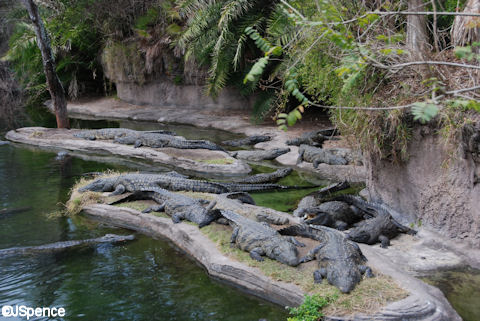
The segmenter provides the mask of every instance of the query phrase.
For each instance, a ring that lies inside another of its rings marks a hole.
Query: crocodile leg
[[[265,252],[259,247],[255,248],[250,251],[250,257],[255,260],[258,261],[264,261],[264,258],[261,256],[265,254]]]
[[[181,222],[184,218],[184,214],[182,213],[175,213],[172,217],[172,222],[176,224]]]
[[[325,268],[321,268],[315,271],[314,271],[313,275],[314,279],[314,283],[318,284],[322,283],[323,278],[325,278],[327,273]]]
[[[108,195],[111,196],[120,195],[124,193],[126,189],[124,185],[123,184],[119,184],[111,194]]]
[[[232,233],[230,242],[230,246],[233,247],[236,242],[237,237],[239,232],[239,228],[237,227],[235,227]]]
[[[342,231],[346,230],[348,228],[348,224],[345,222],[340,220],[336,220],[338,221],[335,221],[334,225],[335,229]]]
[[[300,247],[304,247],[307,246],[303,243],[297,240],[292,236],[288,237],[287,238],[288,241],[296,246]]]
[[[140,141],[142,140],[136,140],[134,146],[134,148],[138,148],[142,146],[144,144]]]
[[[305,263],[314,260],[316,255],[324,246],[324,244],[320,244],[320,245],[316,247],[310,251],[309,252],[306,256],[302,257],[299,261],[301,263]]]
[[[389,238],[383,235],[380,235],[378,238],[381,243],[380,247],[385,248],[387,248],[390,244],[390,240],[388,239]]]
[[[142,211],[142,213],[159,212],[160,212],[164,211],[165,207],[166,204],[164,202],[163,204],[152,206]]]
[[[373,270],[372,272],[371,268],[365,265],[359,265],[359,269],[361,273],[365,275],[367,278],[371,278],[374,277]]]
[[[301,163],[303,160],[303,158],[304,150],[300,150],[302,151],[299,151],[299,155],[296,162],[297,165]]]

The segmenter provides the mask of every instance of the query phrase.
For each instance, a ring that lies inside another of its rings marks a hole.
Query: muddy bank
[[[113,143],[113,141],[99,140],[91,141],[73,137],[73,134],[79,130],[50,129],[39,127],[29,127],[10,131],[6,134],[6,138],[15,142],[56,150],[67,150],[87,154],[113,155],[116,157],[123,157],[133,160],[148,161],[151,163],[173,168],[179,169],[187,173],[204,175],[209,176],[242,176],[248,174],[251,170],[249,166],[242,161],[231,157],[226,152],[199,149],[197,150],[183,150],[171,148],[151,148],[145,147],[135,148],[132,146]]]
[[[403,214],[396,218],[405,223],[419,223],[437,231],[443,235],[446,240],[453,240],[477,249],[480,245],[480,186],[479,182],[480,164],[480,157],[463,144],[447,147],[443,137],[427,126],[422,126],[416,129],[408,149],[409,158],[406,162],[398,164],[383,160],[379,160],[372,157],[367,158],[368,177],[367,184],[371,199],[382,201]]]
[[[286,141],[299,136],[308,129],[302,128],[292,128],[285,132],[272,125],[252,126],[247,112],[231,111],[226,112],[200,109],[192,107],[186,108],[181,108],[170,106],[141,106],[130,104],[120,100],[111,98],[100,98],[68,103],[68,109],[69,115],[74,118],[85,119],[123,119],[164,123],[171,123],[188,124],[200,127],[220,129],[249,136],[254,135],[269,135],[274,138],[270,141],[256,144],[254,148],[265,149],[290,147],[291,151],[277,158],[277,162],[283,165],[295,167],[298,156],[298,146],[286,146]],[[307,170],[320,178],[337,181],[347,180],[351,182],[364,182],[366,177],[364,167],[351,165],[331,165],[321,164],[317,170],[309,163],[302,162],[298,167]],[[308,130],[332,126],[327,123],[319,123],[317,127]],[[325,145],[328,149],[330,142],[327,141]]]
[[[204,231],[212,226],[200,230],[197,226],[187,223],[173,224],[171,218],[148,214],[143,214],[137,209],[101,204],[91,204],[83,206],[83,211],[88,216],[109,224],[134,230],[153,236],[166,238],[197,261],[213,277],[230,284],[248,293],[281,305],[296,306],[302,303],[305,294],[309,292],[302,288],[303,281],[283,282],[280,271],[267,276],[262,269],[262,264],[272,264],[268,258],[263,262],[257,262],[255,266],[250,266],[248,261],[238,261],[234,255],[226,255],[218,242],[211,239],[211,234]],[[325,312],[331,316],[327,320],[416,320],[461,320],[439,290],[397,269],[390,260],[374,247],[360,246],[368,260],[368,265],[375,270],[376,278],[363,280],[351,295],[343,295],[343,300],[363,296],[361,291],[367,291],[371,284],[365,288],[361,286],[370,282],[392,279],[387,287],[398,294],[397,299],[376,307],[373,301],[370,307],[364,306],[363,311],[347,315],[341,312],[341,307],[333,307]],[[217,207],[236,211],[242,215],[254,216],[258,213],[267,213],[289,218],[291,224],[297,221],[290,215],[266,208],[245,204],[217,195],[201,194],[201,198],[218,200]],[[313,287],[321,287],[322,291],[331,286],[325,285],[313,285],[310,268],[304,265],[294,268],[282,265],[286,272],[290,269],[307,269],[310,276],[307,281]],[[383,290],[374,290],[372,300],[381,300]],[[79,198],[79,193],[73,192],[72,199]],[[314,270],[316,262],[310,262]],[[226,228],[217,224],[219,230]],[[215,230],[209,232],[218,235]],[[306,239],[300,239],[303,243]]]

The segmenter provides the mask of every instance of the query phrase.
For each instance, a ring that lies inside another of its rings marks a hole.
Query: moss
[[[102,53],[102,65],[103,63],[105,73],[111,81],[133,81],[142,84],[145,82],[146,69],[145,71],[145,60],[135,42],[120,42],[110,41],[105,47]]]

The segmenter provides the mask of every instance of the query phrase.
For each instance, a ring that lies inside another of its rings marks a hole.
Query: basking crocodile
[[[161,130],[147,131],[138,131],[130,129],[122,128],[104,128],[102,129],[84,130],[74,133],[72,136],[89,140],[97,140],[95,139],[104,140],[112,140],[118,137],[129,135],[139,135],[147,133],[156,133],[168,135],[175,135],[175,133],[170,131]]]
[[[323,226],[308,226],[303,224],[301,225],[294,225],[280,230],[279,233],[283,235],[298,236],[309,237],[322,243],[313,249],[304,257],[300,259],[301,263],[308,262],[316,258],[318,262],[319,269],[313,273],[315,283],[321,283],[322,279],[326,278],[329,283],[335,286],[343,293],[350,293],[361,280],[364,273],[368,278],[373,276],[371,269],[365,265],[366,260],[357,244],[350,241],[339,231]]]
[[[43,245],[38,246],[18,247],[4,249],[0,250],[0,257],[15,255],[24,255],[40,253],[52,253],[61,251],[77,247],[101,243],[117,243],[132,240],[135,238],[134,235],[125,235],[127,236],[112,234],[106,234],[105,236],[97,238],[81,240],[75,240],[59,242]]]
[[[150,132],[151,133],[143,133],[139,135],[137,133],[133,133],[115,137],[114,142],[122,144],[132,145],[136,148],[143,146],[154,148],[161,148],[168,147],[180,149],[200,149],[217,150],[224,151],[223,148],[209,141],[203,140],[188,140],[182,137]]]
[[[250,257],[258,261],[263,261],[262,256],[266,256],[272,259],[291,266],[296,266],[299,264],[297,246],[303,245],[292,237],[284,237],[266,223],[262,223],[256,222],[234,212],[227,210],[220,210],[222,216],[226,218],[234,228],[231,238],[231,245],[235,244],[241,249],[250,253]]]
[[[231,152],[231,156],[236,158],[248,160],[253,161],[272,160],[290,151],[290,148],[274,148],[276,149],[264,150],[246,150]]]
[[[346,165],[348,161],[344,158],[336,155],[327,149],[318,148],[307,145],[300,145],[299,151],[299,155],[297,161],[297,165],[303,161],[309,162],[313,163],[313,167],[317,168],[320,163],[325,163],[331,165]]]
[[[234,147],[238,147],[248,145],[254,145],[261,142],[269,141],[273,138],[271,136],[263,135],[253,135],[255,136],[251,136],[241,139],[223,141],[222,144],[225,145]]]
[[[158,206],[153,206],[143,211],[143,213],[149,213],[153,211],[160,212],[164,212],[171,217],[174,223],[179,223],[183,220],[187,220],[198,224],[200,228],[209,224],[219,218],[221,218],[221,214],[219,210],[212,210],[216,204],[216,201],[209,202],[202,199],[195,199],[184,195],[178,194],[159,188],[147,189],[135,191],[134,193],[126,198],[119,201],[122,202],[133,200],[143,200],[147,199],[152,200],[159,204]]]
[[[368,202],[358,197],[350,195],[342,195],[334,198],[334,199],[343,201],[353,205],[372,217],[357,224],[354,228],[350,229],[347,235],[349,239],[359,243],[374,244],[380,241],[381,247],[385,248],[388,247],[391,238],[395,237],[400,233],[405,233],[413,235],[417,232],[401,224],[394,219],[391,214],[393,210],[383,204],[374,202]]]
[[[292,214],[297,217],[301,217],[305,215],[305,209],[317,206],[320,204],[323,199],[332,193],[349,188],[350,186],[348,182],[344,181],[343,182],[335,183],[322,188],[319,190],[311,193],[300,200],[297,209]]]
[[[329,201],[321,204],[317,206],[304,209],[305,220],[305,224],[321,225],[335,228],[339,230],[346,230],[350,225],[359,221],[363,218],[362,213],[352,206],[344,202],[336,201]]]
[[[173,191],[187,191],[211,193],[218,194],[232,192],[242,192],[297,188],[296,186],[285,186],[274,184],[248,184],[226,183],[214,182],[190,179],[176,176],[170,173],[162,174],[150,174],[127,173],[109,177],[101,177],[83,187],[79,188],[80,192],[90,191],[97,192],[112,192],[112,195],[118,195],[126,192],[133,192],[157,187]]]
[[[291,168],[282,168],[284,169],[279,169],[274,172],[270,173],[263,173],[250,176],[247,177],[243,179],[236,181],[238,183],[246,183],[248,184],[253,183],[257,184],[262,183],[274,183],[281,179],[282,178],[287,176],[294,170]]]

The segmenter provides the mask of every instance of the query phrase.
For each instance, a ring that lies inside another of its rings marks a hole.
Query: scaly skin
[[[290,151],[290,148],[274,148],[276,149],[264,150],[245,150],[233,152],[231,153],[232,157],[253,161],[272,160]]]
[[[348,293],[352,291],[361,280],[364,273],[369,277],[373,276],[371,269],[363,264],[367,261],[357,244],[350,241],[340,232],[327,227],[321,226],[294,225],[278,231],[281,235],[301,236],[311,238],[320,242],[321,244],[312,250],[304,257],[300,259],[301,263],[307,262],[317,258],[319,269],[314,272],[314,279],[315,283],[321,283],[322,279],[326,278],[329,283],[335,286],[343,293]]]
[[[123,202],[131,200],[148,199],[153,200],[160,205],[151,207],[143,211],[143,213],[148,213],[152,211],[164,212],[171,217],[174,223],[179,223],[183,220],[187,220],[198,224],[200,228],[207,225],[221,217],[219,210],[212,210],[216,203],[215,201],[209,203],[208,201],[200,199],[195,199],[184,195],[178,194],[159,188],[146,189],[137,191],[128,197],[119,201],[119,202]],[[207,203],[208,207],[204,207]]]
[[[224,149],[217,145],[209,141],[203,140],[187,140],[182,137],[168,135],[156,133],[144,133],[140,135],[135,134],[131,134],[118,137],[115,140],[116,143],[133,145],[137,148],[143,146],[154,148],[161,148],[168,147],[182,149],[200,149],[217,150],[224,151]]]
[[[350,186],[348,182],[344,181],[344,182],[335,183],[322,188],[320,190],[313,192],[302,199],[299,203],[297,209],[293,212],[293,216],[300,217],[305,215],[305,209],[318,206],[324,198],[332,193],[345,189],[349,188]]]
[[[294,170],[290,168],[283,168],[271,173],[265,173],[253,175],[237,181],[237,183],[244,183],[248,184],[255,183],[253,184],[266,183],[274,183],[281,179],[282,178],[287,176]]]
[[[234,212],[227,210],[220,210],[222,216],[226,218],[234,228],[231,239],[231,244],[235,244],[241,249],[250,253],[250,256],[257,261],[263,261],[262,256],[266,256],[272,259],[291,266],[297,266],[299,263],[296,245],[300,246],[304,245],[291,238],[282,236],[275,230],[266,223],[261,223],[253,221]]]
[[[45,245],[38,246],[20,247],[9,248],[0,250],[0,257],[15,255],[23,255],[41,253],[53,253],[77,247],[87,245],[102,243],[115,243],[128,241],[134,239],[134,235],[129,235],[125,236],[112,234],[106,234],[105,236],[97,238],[81,240],[76,240],[53,243]]]
[[[373,218],[358,223],[356,227],[350,230],[347,236],[351,240],[362,243],[373,244],[380,242],[382,247],[387,248],[390,242],[390,239],[398,235],[400,233],[415,234],[417,232],[399,223],[392,217],[391,213],[394,211],[385,205],[380,203],[365,201],[359,197],[348,195],[342,195],[334,198],[334,200],[339,200],[355,206]]]
[[[139,135],[147,133],[162,133],[168,135],[175,135],[175,133],[168,131],[161,130],[153,131],[139,131],[123,128],[105,128],[103,129],[89,130],[85,130],[78,132],[74,133],[73,136],[76,137],[91,140],[97,140],[95,139],[104,140],[112,140],[116,138],[116,137],[120,137],[128,135]]]
[[[211,193],[218,194],[232,192],[240,192],[259,191],[277,189],[297,188],[294,186],[283,186],[275,184],[245,184],[227,183],[213,182],[184,178],[169,174],[150,174],[127,173],[111,177],[101,177],[95,180],[91,183],[79,189],[80,192],[90,191],[99,192],[113,192],[112,195],[119,195],[125,192],[134,192],[140,190],[144,190],[147,188],[154,188],[158,187],[173,191],[187,191]]]
[[[273,138],[271,136],[261,135],[254,135],[256,136],[251,136],[241,139],[224,141],[221,143],[228,146],[237,147],[247,145],[254,145],[261,142],[269,141]]]
[[[335,228],[339,230],[345,230],[354,223],[360,221],[363,217],[359,211],[355,211],[352,206],[344,202],[336,201],[329,201],[321,204],[317,206],[304,209],[305,224],[310,224],[326,226]]]
[[[342,157],[336,155],[331,152],[327,149],[318,148],[307,145],[301,145],[299,149],[299,156],[297,160],[297,165],[303,161],[309,162],[313,163],[313,167],[317,168],[320,163],[325,163],[331,165],[346,165],[347,161]]]

